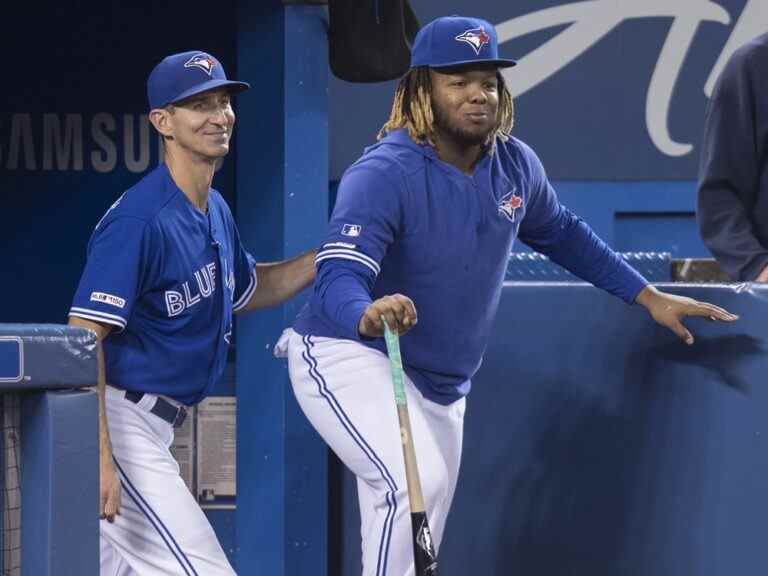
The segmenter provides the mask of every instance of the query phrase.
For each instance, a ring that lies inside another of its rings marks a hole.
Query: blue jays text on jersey
[[[184,281],[181,286],[181,290],[165,290],[165,300],[168,317],[178,316],[188,309],[200,303],[203,299],[211,297],[215,291],[216,281],[216,262],[210,262],[193,273],[194,281],[190,280]],[[227,291],[231,296],[234,292],[234,275],[231,271],[226,280]],[[193,287],[189,288],[191,282]]]
[[[107,382],[118,388],[165,395],[190,405],[202,399],[223,373],[232,325],[232,313],[247,304],[256,287],[255,262],[242,246],[229,208],[218,192],[210,190],[207,213],[198,210],[174,183],[165,165],[161,165],[124,194],[99,222],[89,242],[87,262],[70,311],[71,315],[110,325],[117,329],[104,341]]]
[[[423,394],[430,400],[448,405],[470,390],[470,380],[480,365],[499,300],[509,254],[516,237],[593,284],[631,303],[647,282],[606,245],[582,221],[560,204],[537,156],[526,144],[514,138],[498,142],[492,154],[485,151],[470,176],[440,159],[432,146],[415,143],[404,129],[391,132],[349,168],[342,179],[328,235],[316,258],[318,274],[311,300],[298,317],[294,327],[297,333],[358,340],[384,352],[383,339],[361,339],[357,331],[359,320],[372,300],[398,292],[414,300],[419,322],[401,340],[406,371]]]

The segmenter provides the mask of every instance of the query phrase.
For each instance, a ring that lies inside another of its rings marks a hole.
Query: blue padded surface
[[[46,389],[78,387],[95,385],[97,378],[96,347],[96,335],[88,330],[63,325],[45,324],[0,324],[0,390],[19,389]]]
[[[667,285],[663,289],[719,304],[741,315],[739,322],[729,325],[691,319],[688,324],[698,341],[688,348],[665,329],[656,326],[640,306],[629,306],[587,285],[512,283],[505,286],[492,338],[484,362],[468,398],[462,465],[459,484],[440,552],[440,576],[465,576],[470,565],[473,574],[565,576],[727,576],[763,573],[768,563],[768,498],[764,497],[768,479],[768,382],[765,375],[768,364],[768,287]],[[359,573],[359,527],[354,483],[347,472],[341,484],[343,576]]]
[[[25,394],[22,399],[21,461],[22,533],[22,573],[36,576],[97,575],[99,570],[99,532],[98,505],[99,499],[97,394],[90,390],[39,392]]]
[[[5,383],[14,383],[23,380],[23,343],[19,337],[5,337],[0,337],[0,382]]]
[[[581,281],[580,279],[545,256],[534,252],[512,252],[509,259],[506,274],[506,281]],[[620,255],[650,282],[667,282],[671,280],[671,254],[667,252],[625,252]]]

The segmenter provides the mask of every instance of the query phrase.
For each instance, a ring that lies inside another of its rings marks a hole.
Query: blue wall
[[[695,180],[703,117],[712,78],[732,49],[768,29],[768,5],[762,0],[697,0],[622,2],[599,0],[568,2],[564,0],[474,0],[418,0],[411,3],[422,25],[433,18],[450,14],[469,14],[483,17],[495,25],[501,42],[501,56],[518,59],[519,65],[506,71],[508,84],[516,98],[516,135],[532,145],[542,158],[552,180]],[[359,86],[335,79],[330,84],[331,156],[331,177],[337,179],[349,163],[370,143],[388,115],[396,82]]]
[[[766,414],[768,390],[763,384],[765,359],[768,348],[764,319],[768,303],[768,288],[667,286],[669,291],[722,305],[742,316],[734,325],[691,319],[687,324],[698,340],[691,348],[651,320],[641,306],[632,307],[590,286],[561,284],[506,284],[486,355],[467,401],[462,467],[439,558],[440,576],[464,576],[469,573],[497,576],[724,576],[762,574],[768,561],[763,535],[768,527],[768,503],[764,488],[768,475]],[[355,482],[347,471],[341,475],[338,499],[341,559],[338,576],[355,576],[360,573],[359,523]]]
[[[257,247],[266,261],[281,260],[314,247],[326,224],[328,194],[326,17],[318,6],[281,6],[274,3],[253,3],[239,14],[238,64],[245,78],[256,79],[256,88],[242,97],[241,134],[236,153],[239,160],[237,174],[238,224],[244,244]],[[308,574],[324,576],[327,561],[326,482],[327,449],[300,411],[289,386],[286,363],[274,359],[272,350],[283,329],[291,324],[304,300],[297,298],[286,304],[238,319],[237,337],[238,423],[238,491],[237,528],[239,547],[237,566],[239,574]]]

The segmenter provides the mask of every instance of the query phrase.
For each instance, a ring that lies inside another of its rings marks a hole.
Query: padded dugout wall
[[[768,565],[768,550],[764,541],[768,526],[768,425],[768,389],[765,376],[768,365],[768,288],[754,285],[713,286],[661,285],[672,292],[714,302],[742,316],[735,324],[712,323],[701,319],[687,321],[697,340],[690,348],[653,322],[642,307],[630,306],[588,285],[510,283],[505,286],[490,345],[467,402],[463,456],[458,488],[440,553],[441,576],[464,576],[469,565],[473,573],[499,576],[536,574],[550,576],[726,576],[762,573]],[[347,471],[341,477],[342,534],[340,575],[359,574],[359,526],[354,482]]]

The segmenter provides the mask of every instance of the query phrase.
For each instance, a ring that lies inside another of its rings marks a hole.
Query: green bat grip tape
[[[395,401],[398,406],[402,406],[406,405],[406,397],[404,387],[404,375],[402,361],[399,344],[399,337],[396,333],[392,332],[383,317],[381,317],[384,327],[384,335],[390,363],[394,388]]]

